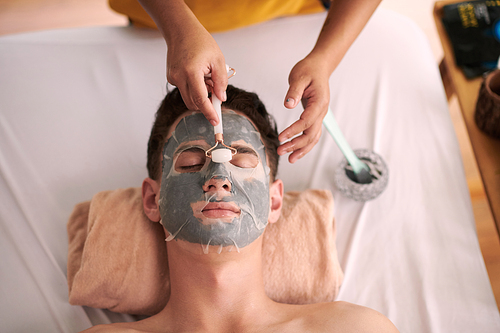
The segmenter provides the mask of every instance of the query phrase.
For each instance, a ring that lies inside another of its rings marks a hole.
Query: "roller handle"
[[[339,148],[353,169],[353,171],[356,175],[362,173],[369,172],[369,167],[358,158],[347,142],[347,141],[343,135],[330,108],[328,108],[328,111],[323,121],[324,125],[337,144]]]
[[[214,94],[212,94],[212,104],[218,116],[219,122],[215,127],[214,125],[214,134],[219,134],[217,133],[223,134],[222,122],[221,109],[221,102],[218,97]]]

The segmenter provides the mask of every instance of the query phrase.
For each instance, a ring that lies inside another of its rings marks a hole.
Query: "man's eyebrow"
[[[202,150],[200,151],[205,151],[202,147],[198,146],[195,146],[182,150],[182,152],[196,152]]]
[[[204,151],[205,151],[211,147],[208,143],[204,144],[193,144],[190,142],[182,142],[176,149],[174,153],[174,157],[175,156],[183,152],[188,151],[192,152],[200,149]]]
[[[256,156],[257,158],[258,156],[258,155],[256,151],[252,148],[248,146],[237,144],[233,144],[232,147],[238,150],[237,151],[237,152],[243,154],[251,154]]]

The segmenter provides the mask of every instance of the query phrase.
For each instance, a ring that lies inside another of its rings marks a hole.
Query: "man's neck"
[[[275,305],[265,294],[262,273],[261,239],[238,251],[229,252],[202,254],[196,254],[186,250],[174,243],[168,246],[170,279],[171,283],[171,295],[164,314],[177,324],[181,324],[183,329],[202,329],[208,331],[228,331],[262,319],[262,310]]]

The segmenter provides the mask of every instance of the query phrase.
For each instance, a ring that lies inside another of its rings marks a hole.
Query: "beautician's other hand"
[[[290,141],[282,144],[278,149],[278,154],[283,155],[287,153],[291,153],[288,159],[290,163],[294,163],[310,151],[319,140],[322,129],[322,122],[327,112],[330,97],[329,80],[331,72],[325,71],[322,65],[322,59],[314,56],[310,54],[294,66],[289,75],[289,84],[290,86],[285,98],[285,107],[291,109],[296,107],[301,100],[305,109],[299,119],[283,131],[279,136],[280,143],[286,141],[298,134],[301,134]]]
[[[320,138],[322,126],[322,121],[328,110],[329,98],[329,78],[351,45],[362,30],[377,7],[381,0],[334,0],[331,4],[328,14],[315,46],[308,56],[294,66],[290,74],[289,79],[290,88],[285,98],[285,107],[290,108],[295,108],[301,99],[305,105],[305,109],[299,120],[294,123],[282,132],[278,138],[283,142],[298,134],[302,134],[292,140],[281,145],[278,149],[280,156],[290,152],[289,161],[293,163],[310,151]]]
[[[203,28],[187,32],[183,38],[176,38],[168,48],[167,55],[167,78],[168,82],[178,87],[182,97],[187,107],[191,110],[200,110],[210,122],[215,126],[218,122],[218,117],[208,97],[208,92],[212,92],[222,101],[226,101],[226,90],[228,81],[227,76],[225,59],[219,47],[211,35]],[[207,74],[211,74],[211,79],[204,79]]]

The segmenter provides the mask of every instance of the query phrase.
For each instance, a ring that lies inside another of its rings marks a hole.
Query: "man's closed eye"
[[[176,160],[175,165],[175,170],[181,173],[197,172],[201,170],[205,164],[206,160],[205,151],[200,148],[194,147],[183,151],[179,154]]]
[[[259,158],[256,152],[252,148],[244,146],[235,146],[237,153],[233,155],[232,159],[230,163],[238,167],[243,168],[255,168],[259,162]]]

